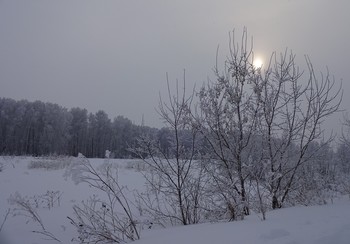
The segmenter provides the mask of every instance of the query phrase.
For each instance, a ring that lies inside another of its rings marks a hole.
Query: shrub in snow
[[[17,205],[21,202],[25,202],[26,204],[27,205],[37,209],[40,208],[45,208],[49,209],[60,206],[61,198],[63,194],[60,190],[55,191],[51,190],[47,190],[47,192],[43,194],[31,196],[31,197],[26,196],[24,197],[17,193],[13,195],[8,199],[9,203],[13,205]]]
[[[17,163],[19,159],[19,157],[9,156],[1,156],[0,159],[0,172],[3,172],[6,168],[7,166],[11,165],[13,169],[14,167],[15,169],[15,164],[13,163]]]
[[[36,158],[30,161],[29,165],[28,163],[28,168],[31,169],[37,169],[56,170],[63,169],[67,167],[71,164],[71,160],[73,160],[69,157],[39,157],[41,158]]]
[[[58,242],[62,242],[60,240],[56,238],[54,234],[47,230],[40,216],[35,209],[36,205],[32,200],[32,199],[27,197],[23,197],[18,193],[17,193],[12,196],[9,199],[10,204],[14,205],[13,214],[15,216],[23,216],[27,218],[27,222],[28,224],[31,220],[32,221],[40,226],[40,230],[35,230],[32,232],[45,236],[49,240],[53,240]]]
[[[90,164],[89,160],[81,156],[74,162],[68,172],[76,183],[84,183],[95,189],[104,196],[104,200],[94,195],[87,200],[73,206],[74,216],[68,218],[73,226],[76,227],[78,234],[78,239],[80,243],[123,243],[126,241],[132,241],[140,238],[140,227],[131,210],[130,203],[125,194],[126,189],[119,185],[117,171],[112,165],[107,163],[103,165],[97,170]]]
[[[9,215],[10,213],[10,207],[6,212],[4,216],[3,220],[0,226],[0,232],[1,232]]]
[[[61,198],[61,197],[63,193],[59,191],[49,191],[49,189],[46,193],[41,195],[35,196],[33,198],[35,202],[37,208],[40,207],[46,208],[50,209],[56,206],[60,206]]]

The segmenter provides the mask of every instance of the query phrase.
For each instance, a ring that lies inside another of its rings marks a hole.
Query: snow
[[[207,244],[217,243],[224,244],[234,243],[245,244],[262,244],[266,243],[273,244],[350,244],[350,201],[348,197],[333,200],[332,204],[319,206],[305,207],[296,207],[277,210],[267,213],[267,221],[262,221],[259,216],[254,214],[247,217],[244,221],[198,224],[200,225],[182,226],[160,229],[142,230],[141,239],[134,244],[184,244],[188,243]],[[86,185],[82,184],[77,185],[68,177],[64,177],[65,169],[52,170],[40,169],[29,169],[27,164],[36,159],[29,157],[21,157],[7,158],[1,157],[0,162],[5,166],[0,175],[0,226],[8,209],[15,207],[8,202],[9,197],[17,192],[23,196],[31,196],[43,194],[48,190],[62,192],[62,198],[60,204],[50,209],[46,208],[38,208],[38,212],[46,228],[64,243],[70,243],[76,234],[74,227],[69,222],[66,216],[72,216],[72,206],[96,193]],[[31,232],[40,229],[38,225],[23,216],[14,216],[10,213],[0,233],[0,244],[41,244],[58,242],[45,240],[44,236]],[[138,162],[127,160],[114,160],[109,160],[118,166],[119,176],[119,181],[130,190],[143,188],[144,181],[138,167]],[[91,164],[98,166],[106,161],[102,159],[93,159]]]
[[[180,243],[185,244],[189,243],[208,244],[214,243],[227,244],[237,243],[244,244],[256,244],[260,243],[279,244],[314,244],[331,244],[335,243],[340,244],[350,244],[350,201],[346,199],[342,199],[331,205],[307,207],[296,207],[278,210],[268,213],[268,219],[262,222],[256,215],[247,217],[244,221],[225,223],[203,224],[190,226],[171,228],[163,230],[150,231],[144,234],[142,240],[135,243],[140,244],[162,244],[160,243],[175,244]]]

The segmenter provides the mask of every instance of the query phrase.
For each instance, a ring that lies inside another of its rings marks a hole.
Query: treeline
[[[17,101],[9,98],[0,98],[0,155],[31,155],[35,156],[50,155],[68,155],[75,156],[81,153],[88,157],[105,157],[106,150],[111,151],[111,157],[120,158],[128,158],[133,157],[132,153],[128,150],[130,146],[135,146],[140,135],[146,135],[152,138],[163,138],[166,131],[148,127],[133,124],[130,120],[122,116],[118,116],[112,120],[108,116],[105,112],[101,110],[95,113],[89,113],[86,109],[76,108],[68,109],[56,104],[46,103],[40,101],[30,102],[26,100]]]

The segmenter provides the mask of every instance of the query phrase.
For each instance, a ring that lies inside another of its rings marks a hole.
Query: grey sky
[[[185,0],[177,1],[155,0],[116,0],[112,1],[64,0],[55,1],[41,0],[0,0],[0,96],[18,99],[39,100],[56,103],[69,108],[79,106],[93,112],[103,108],[111,117],[123,115],[140,124],[143,113],[147,125],[160,126],[159,116],[153,111],[158,102],[158,94],[166,89],[165,75],[168,71],[170,80],[174,82],[176,78],[182,79],[183,70],[186,69],[188,86],[200,85],[212,75],[212,69],[215,63],[216,48],[220,44],[220,54],[222,58],[226,55],[229,31],[235,28],[240,36],[243,26],[248,28],[248,34],[254,36],[255,53],[267,59],[272,51],[283,51],[287,47],[293,50],[303,63],[303,54],[309,54],[317,70],[323,70],[327,65],[338,81],[343,78],[344,96],[343,108],[347,108],[349,101],[347,95],[349,91],[350,45],[350,2],[346,0],[223,0]]]

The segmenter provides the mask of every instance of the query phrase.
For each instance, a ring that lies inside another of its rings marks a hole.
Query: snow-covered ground
[[[314,244],[350,244],[350,199],[345,197],[341,199],[336,199],[333,204],[310,207],[296,207],[269,212],[266,221],[261,221],[258,215],[251,215],[243,221],[233,222],[212,223],[153,230],[144,230],[141,234],[141,240],[134,242],[138,244],[148,244],[195,243],[202,244],[223,243],[256,244],[262,243],[277,244]],[[16,207],[9,203],[8,199],[17,193],[24,197],[41,196],[49,191],[61,193],[60,203],[56,202],[52,208],[40,206],[37,210],[47,230],[56,236],[63,243],[70,243],[76,234],[74,227],[69,222],[67,216],[73,216],[72,206],[87,198],[95,192],[85,184],[75,184],[70,177],[65,177],[66,169],[47,170],[43,169],[29,169],[27,164],[38,159],[21,157],[9,158],[0,157],[3,168],[0,174],[0,225],[2,224],[8,209]],[[40,226],[24,216],[13,216],[14,210],[8,217],[0,233],[0,244],[36,244],[55,243],[55,241],[47,241],[43,235],[31,232],[40,230]],[[144,181],[138,168],[139,162],[126,160],[110,160],[118,167],[120,184],[128,186],[128,190],[142,189]],[[102,159],[92,159],[92,164],[97,167],[106,161]]]
[[[59,204],[56,200],[53,207],[49,209],[45,206],[46,201],[35,209],[40,216],[46,229],[56,236],[63,243],[71,243],[71,241],[76,235],[76,231],[67,218],[67,216],[73,217],[73,205],[87,199],[94,194],[99,194],[97,191],[82,183],[77,185],[67,173],[66,169],[48,170],[40,168],[38,169],[29,169],[28,166],[32,161],[40,161],[42,160],[30,157],[0,157],[0,163],[4,164],[2,172],[0,172],[0,226],[3,221],[5,214],[9,208],[16,208],[7,200],[17,193],[26,198],[32,198],[44,195],[49,191],[58,191],[62,194]],[[41,230],[39,225],[23,215],[13,216],[14,210],[8,217],[0,234],[0,244],[27,244],[56,243],[53,241],[43,240],[44,236],[32,232]],[[136,168],[137,161],[111,159],[109,162],[115,164],[118,168],[118,179],[121,184],[127,186],[130,191],[142,188],[144,181],[142,176]],[[92,159],[90,161],[93,166],[97,168],[107,161],[103,159]]]
[[[176,227],[163,230],[150,231],[143,234],[143,239],[135,243],[138,244],[176,244],[180,243],[185,244],[195,243],[200,244],[210,244],[214,243],[227,244],[232,244],[236,243],[243,244],[261,244],[265,243],[272,244],[350,244],[350,201],[343,199],[331,205],[307,207],[296,207],[269,212],[267,221],[262,221],[256,216],[250,216],[246,220],[237,222],[223,223],[204,224],[182,227]]]

